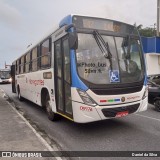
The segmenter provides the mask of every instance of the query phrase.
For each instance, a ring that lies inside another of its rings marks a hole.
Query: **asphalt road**
[[[73,151],[160,151],[160,112],[157,112],[152,105],[148,105],[148,110],[137,114],[133,114],[122,118],[102,121],[85,124],[79,124],[75,123],[63,118],[60,121],[54,122],[49,121],[45,112],[42,108],[26,100],[22,102],[19,101],[17,95],[11,92],[11,84],[6,84],[4,85],[0,85],[0,88],[4,90],[15,102],[18,106],[22,107],[25,112],[32,121],[33,121],[53,139],[60,146],[62,150]],[[107,158],[114,160],[116,158]],[[124,158],[122,159],[129,159],[129,158]],[[136,158],[130,158],[131,160]],[[96,158],[90,158],[93,159],[98,159]],[[106,158],[100,158],[103,159],[108,159]],[[144,157],[140,159],[145,159]],[[153,159],[158,159],[157,157]]]

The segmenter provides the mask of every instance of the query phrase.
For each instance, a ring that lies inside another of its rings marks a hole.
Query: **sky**
[[[58,25],[61,20],[64,17],[70,14],[74,14],[92,16],[100,17],[105,18],[112,19],[120,21],[127,23],[132,24],[136,23],[137,25],[141,24],[145,27],[153,27],[154,23],[156,23],[156,10],[157,0],[0,0],[0,68],[4,68],[5,60],[6,64],[10,64],[21,55],[22,55],[28,45],[41,38],[46,33],[53,28]]]

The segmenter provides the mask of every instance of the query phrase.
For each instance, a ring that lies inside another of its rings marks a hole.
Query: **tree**
[[[156,29],[155,28],[151,28],[149,27],[143,28],[143,25],[141,24],[137,26],[137,28],[139,31],[141,36],[151,37],[156,36]]]

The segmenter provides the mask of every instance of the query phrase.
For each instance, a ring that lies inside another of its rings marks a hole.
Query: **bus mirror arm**
[[[73,24],[69,24],[71,25],[67,25],[65,28],[65,31],[68,32],[70,30],[68,29],[74,28],[75,30],[75,25]]]
[[[75,51],[78,47],[78,38],[77,33],[73,32],[69,32],[69,38],[68,36],[69,44],[69,48],[71,49],[75,49]]]

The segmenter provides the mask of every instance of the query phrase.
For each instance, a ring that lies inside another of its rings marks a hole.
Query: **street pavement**
[[[74,123],[66,119],[62,118],[60,121],[54,122],[49,121],[45,112],[42,108],[36,105],[31,102],[26,100],[22,102],[19,101],[16,94],[11,93],[11,85],[0,85],[0,86],[9,96],[15,103],[18,108],[24,112],[28,119],[35,123],[39,128],[45,132],[53,143],[57,145],[61,150],[70,151],[160,151],[160,113],[154,109],[153,105],[149,105],[147,111],[136,114],[133,114],[122,118],[114,119],[85,124],[80,124]],[[101,158],[97,158],[94,157],[90,158],[79,158],[85,160],[91,159],[94,160],[100,159],[109,160],[116,160],[120,159],[127,160],[138,159],[142,160],[147,158],[134,158],[136,157],[128,158],[106,158],[108,157]],[[151,157],[147,159],[153,159],[155,160],[160,158],[151,158]]]
[[[3,154],[1,153],[2,156],[4,156],[4,157],[0,159],[6,159],[6,155],[8,157],[12,155],[15,158],[12,158],[13,160],[16,159],[15,160],[19,158],[25,154],[18,154],[11,152],[5,153],[8,151],[33,151],[37,154],[34,156],[41,157],[41,153],[35,151],[51,151],[51,149],[49,145],[44,141],[43,140],[27,122],[11,105],[7,96],[0,88],[0,151],[3,151]],[[30,157],[25,159],[34,159],[36,158],[31,158],[35,154],[29,153],[26,155]],[[46,160],[48,160],[52,158],[40,158]]]

